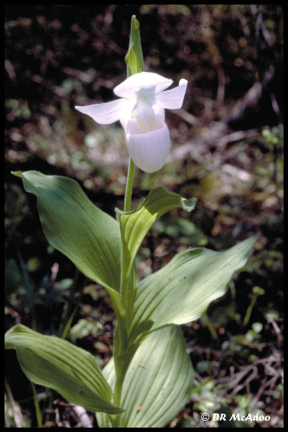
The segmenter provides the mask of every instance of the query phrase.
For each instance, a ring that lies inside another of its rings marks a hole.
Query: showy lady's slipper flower
[[[76,106],[75,108],[81,112],[90,116],[97,122],[101,124],[109,124],[119,120],[124,128],[126,136],[126,143],[128,150],[130,156],[136,165],[146,172],[152,173],[159,170],[165,163],[168,156],[171,144],[168,128],[165,122],[164,109],[176,109],[181,108],[183,101],[187,85],[187,80],[180,79],[179,86],[170,90],[163,91],[172,84],[172,80],[163,77],[155,73],[145,72],[141,72],[128,78],[114,89],[114,93],[121,98],[111,102],[86,106],[82,107]]]

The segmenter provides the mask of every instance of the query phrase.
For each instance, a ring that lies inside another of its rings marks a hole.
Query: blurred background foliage
[[[20,322],[47,334],[61,334],[72,325],[67,338],[91,352],[100,366],[105,365],[112,354],[114,314],[105,290],[77,273],[72,264],[47,244],[41,229],[34,196],[24,193],[20,180],[11,175],[11,171],[38,170],[46,174],[66,175],[77,180],[94,203],[114,217],[116,206],[122,209],[128,157],[122,129],[119,124],[101,126],[75,110],[74,106],[114,100],[113,88],[126,78],[125,56],[128,46],[131,16],[135,14],[139,21],[146,70],[156,72],[172,79],[176,84],[182,78],[188,79],[189,85],[182,109],[165,113],[172,140],[172,148],[167,164],[159,172],[147,174],[135,169],[134,206],[156,185],[163,185],[187,198],[197,196],[198,204],[192,215],[176,210],[162,217],[148,234],[137,257],[139,276],[144,277],[168,262],[178,251],[199,245],[221,251],[252,235],[259,235],[253,254],[246,266],[233,280],[226,295],[211,305],[201,319],[182,328],[192,362],[196,371],[195,387],[189,403],[169,427],[222,427],[221,422],[202,422],[200,412],[234,412],[269,415],[271,420],[260,423],[253,421],[228,423],[235,427],[282,427],[282,398],[283,218],[282,208],[283,194],[283,7],[279,5],[6,5],[5,24],[5,103],[6,271],[5,324],[7,329]],[[14,352],[7,351],[6,426],[31,427],[37,424],[33,399],[33,390],[19,368]],[[77,411],[52,392],[36,387],[43,423],[47,427],[82,426]]]

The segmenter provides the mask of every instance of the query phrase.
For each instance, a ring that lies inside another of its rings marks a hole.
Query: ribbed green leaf
[[[22,178],[26,191],[35,194],[37,198],[39,214],[45,236],[50,244],[69,258],[86,276],[107,288],[115,307],[121,310],[119,297],[120,281],[120,238],[119,225],[116,220],[99,209],[89,200],[80,187],[78,183],[71,179],[59,176],[48,176],[36,171],[13,173]]]
[[[196,204],[196,199],[194,198],[187,200],[176,193],[170,192],[165,188],[160,186],[153,189],[143,201],[138,208],[130,212],[125,213],[117,209],[117,216],[120,223],[120,227],[123,251],[122,254],[123,260],[122,267],[122,274],[124,279],[128,279],[135,257],[141,243],[148,231],[156,220],[165,213],[174,208],[182,208],[187,211],[192,211]]]
[[[176,416],[186,403],[190,395],[193,385],[194,374],[191,362],[187,354],[180,327],[171,325],[150,334],[140,346],[134,356],[126,374],[122,391],[121,406],[127,410],[117,417],[118,427],[164,427]],[[107,380],[112,387],[115,380],[113,358],[108,364],[104,371]],[[97,412],[97,419],[101,427],[109,427],[109,419],[107,415]]]
[[[234,272],[244,266],[249,256],[256,237],[252,237],[223,252],[217,252],[202,248],[192,249],[179,253],[162,269],[142,281],[138,286],[133,314],[129,335],[130,341],[135,340],[141,333],[154,330],[164,325],[171,324],[181,324],[189,322],[198,318],[213,300],[223,295]]]
[[[81,349],[62,339],[51,336],[44,336],[22,325],[17,325],[7,332],[5,336],[5,349],[15,349],[17,353],[18,359],[23,371],[32,382],[54,389],[70,402],[80,405],[91,411],[103,411],[112,414],[122,413],[122,409],[111,404],[111,388],[105,379],[91,354]]]
[[[126,55],[125,59],[127,66],[127,77],[140,72],[144,71],[144,63],[141,45],[139,23],[135,16],[132,16],[131,23],[131,27],[128,51]]]

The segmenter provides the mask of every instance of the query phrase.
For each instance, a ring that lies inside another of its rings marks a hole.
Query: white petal
[[[177,109],[181,108],[185,94],[188,82],[184,79],[181,79],[178,87],[166,91],[156,95],[156,104],[158,104],[164,108],[169,109]]]
[[[155,73],[147,72],[140,72],[140,73],[132,75],[119,85],[115,87],[114,92],[117,96],[129,99],[135,96],[135,94],[140,92],[142,93],[146,91],[153,90],[153,92],[158,93],[164,90],[170,86],[173,81]]]
[[[163,127],[143,134],[126,134],[126,143],[128,150],[130,156],[136,165],[144,171],[150,173],[160,170],[165,163],[169,153],[171,144],[170,143],[170,138],[168,129],[166,124],[163,122]]]
[[[104,124],[110,124],[115,122],[120,119],[120,118],[126,110],[127,106],[127,102],[123,99],[119,99],[114,101],[106,103],[97,104],[85,106],[75,106],[76,109],[81,112],[88,115],[94,119],[97,123]]]

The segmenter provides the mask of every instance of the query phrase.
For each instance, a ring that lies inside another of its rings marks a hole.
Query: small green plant
[[[105,124],[120,120],[125,131],[127,148],[130,156],[125,197],[124,210],[116,209],[116,219],[106,214],[91,203],[76,181],[61,176],[48,176],[35,171],[13,173],[22,178],[25,190],[37,196],[39,214],[45,236],[50,244],[68,257],[84,275],[103,286],[109,294],[114,308],[117,320],[114,337],[113,356],[102,372],[91,354],[61,338],[43,335],[20,324],[10,329],[6,335],[6,348],[16,350],[23,371],[31,381],[51,388],[59,392],[67,400],[95,412],[100,427],[165,427],[185,405],[191,394],[194,378],[193,368],[185,347],[180,325],[199,318],[213,300],[224,294],[234,272],[244,266],[252,249],[255,237],[248,239],[224,252],[217,252],[200,247],[183,251],[172,258],[169,263],[153,274],[139,281],[137,275],[135,260],[139,247],[154,222],[169,210],[181,208],[189,212],[195,208],[196,198],[185,199],[161,186],[154,187],[136,209],[131,210],[131,202],[134,170],[135,164],[147,173],[158,171],[165,164],[170,148],[170,136],[164,117],[164,109],[181,108],[188,81],[181,79],[178,87],[165,91],[173,82],[155,73],[145,72],[140,41],[139,22],[132,16],[129,50],[126,58],[128,78],[113,91],[121,98],[109,103],[76,108],[98,122]]]

